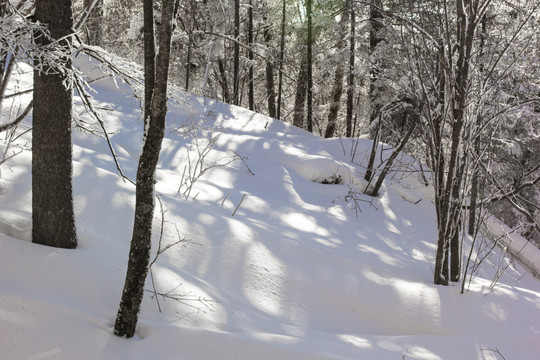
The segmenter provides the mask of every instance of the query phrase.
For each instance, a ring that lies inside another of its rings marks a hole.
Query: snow
[[[486,259],[464,295],[460,294],[461,283],[446,287],[432,285],[436,232],[435,208],[429,199],[429,190],[413,173],[389,173],[379,199],[363,195],[365,162],[352,164],[350,150],[354,143],[349,139],[322,139],[294,127],[238,107],[179,93],[168,114],[168,126],[158,168],[156,190],[162,197],[165,224],[162,247],[178,240],[178,233],[187,240],[162,253],[152,268],[157,292],[182,295],[182,302],[158,297],[161,313],[150,291],[145,294],[135,338],[128,340],[114,336],[112,330],[125,276],[134,212],[134,185],[119,178],[105,139],[78,129],[74,131],[74,196],[79,244],[76,250],[57,249],[31,244],[31,152],[26,149],[0,166],[0,315],[0,346],[2,358],[11,359],[300,359],[500,359],[498,352],[507,359],[537,359],[540,348],[540,282],[518,264],[510,265],[494,288],[491,283],[497,272],[498,248]],[[144,127],[139,105],[129,87],[118,79],[100,76],[102,71],[81,57],[76,63],[97,79],[93,102],[111,110],[101,111],[124,174],[134,180]],[[177,193],[187,158],[196,159],[197,148],[220,135],[206,158],[205,167],[237,154],[245,159],[210,169],[194,183],[190,198]],[[368,140],[360,140],[355,159],[366,159],[372,145]],[[155,213],[153,259],[160,233],[161,215],[159,205]],[[75,95],[75,114],[93,124]],[[321,181],[341,176],[342,183],[328,186]],[[31,132],[16,140],[22,146],[31,142]],[[538,261],[531,245],[521,252]],[[19,76],[19,84],[27,84],[32,72]],[[1,123],[7,122],[8,106],[4,104]],[[31,127],[31,117],[27,118],[18,132]],[[153,289],[148,277],[146,289]]]

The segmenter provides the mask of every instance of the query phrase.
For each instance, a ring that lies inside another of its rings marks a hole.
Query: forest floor
[[[432,285],[436,234],[436,211],[428,196],[432,189],[421,182],[417,161],[405,155],[385,182],[378,199],[363,195],[365,166],[371,145],[370,140],[323,139],[284,123],[244,109],[173,91],[165,137],[157,173],[157,194],[152,259],[160,249],[182,240],[159,255],[149,275],[136,337],[128,340],[114,336],[112,330],[125,276],[134,212],[134,185],[119,176],[105,137],[94,135],[102,129],[86,112],[79,96],[75,95],[74,162],[74,197],[79,245],[74,251],[31,244],[31,131],[21,136],[6,149],[8,141],[0,141],[3,155],[20,152],[0,165],[0,357],[4,359],[255,359],[259,360],[386,359],[495,359],[534,360],[540,352],[540,282],[491,241],[479,239],[473,249],[474,278],[466,280],[464,295],[459,282],[447,287]],[[117,77],[106,76],[96,62],[83,58],[76,61],[95,90],[92,101],[102,116],[123,173],[134,181],[141,146],[143,126],[140,104],[133,89]],[[8,92],[31,88],[32,72],[23,66]],[[6,122],[10,109],[30,101],[31,93],[4,102],[1,122]],[[31,127],[31,114],[17,129],[18,135]],[[539,255],[533,246],[522,249],[534,259]],[[465,240],[463,253],[468,254],[472,242]]]

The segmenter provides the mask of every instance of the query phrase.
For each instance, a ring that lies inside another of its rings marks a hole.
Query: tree
[[[142,150],[137,171],[136,188],[136,197],[134,223],[126,278],[121,300],[115,323],[114,332],[117,336],[134,337],[144,290],[144,285],[148,270],[151,245],[151,233],[154,210],[154,193],[155,173],[165,129],[165,120],[167,109],[167,86],[175,4],[176,0],[163,0],[162,15],[159,36],[159,50],[155,62],[154,82],[149,113],[145,113],[145,131]],[[145,36],[150,35],[148,20],[153,22],[152,0],[145,0],[144,8],[145,28]],[[149,55],[154,50],[147,47],[152,41],[148,38],[145,42],[145,61],[153,62]],[[147,82],[144,86],[150,86]]]
[[[313,52],[312,48],[313,42],[313,35],[312,12],[312,0],[306,0],[307,33],[307,131],[312,132],[313,130],[313,55],[312,57]]]
[[[46,48],[54,47],[55,51],[59,52],[59,58],[62,62],[62,69],[55,64],[41,63],[37,58],[34,71],[32,157],[32,239],[33,243],[65,248],[76,248],[77,242],[72,192],[72,150],[71,131],[72,109],[71,58],[71,36],[73,24],[71,0],[35,0],[35,20],[48,26],[50,36],[44,33],[36,34],[35,41],[39,46]]]

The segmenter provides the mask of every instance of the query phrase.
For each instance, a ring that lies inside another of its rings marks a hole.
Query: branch
[[[33,101],[32,99],[25,109],[13,122],[6,124],[0,125],[0,132],[3,132],[17,125],[28,115],[30,111],[33,107]]]
[[[103,131],[105,137],[110,151],[116,166],[118,172],[121,177],[134,185],[136,183],[126,176],[122,171],[119,164],[118,159],[105,126],[104,122],[99,114],[92,104],[90,97],[86,92],[83,87],[82,81],[76,74],[73,77],[76,88],[79,94],[86,109],[90,111],[91,116],[95,118],[98,122]]]

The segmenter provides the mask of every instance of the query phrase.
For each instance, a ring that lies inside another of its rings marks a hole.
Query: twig
[[[247,169],[250,174],[254,176],[255,175],[254,173],[247,164],[245,160],[248,158],[243,156],[239,155],[235,150],[234,153],[243,163]]]
[[[126,176],[122,171],[119,164],[118,159],[108,133],[105,127],[104,121],[102,119],[100,115],[94,107],[91,102],[89,94],[83,89],[82,80],[78,76],[74,76],[74,81],[77,90],[81,98],[86,109],[90,111],[90,113],[98,122],[103,131],[105,137],[111,154],[115,163],[118,172],[122,179],[128,180],[131,184],[135,185],[135,182]]]
[[[240,206],[247,194],[248,193],[244,193],[240,201],[236,207],[233,213],[232,214],[233,217],[237,211],[238,210]]]

